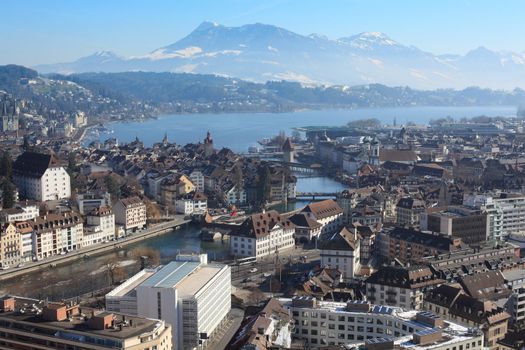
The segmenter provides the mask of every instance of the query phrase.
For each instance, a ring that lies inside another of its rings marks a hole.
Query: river
[[[342,126],[352,120],[371,118],[376,118],[384,123],[391,124],[396,118],[398,125],[410,122],[427,124],[430,120],[449,116],[456,119],[483,115],[515,117],[517,108],[513,106],[490,106],[488,107],[421,107],[319,110],[284,113],[235,113],[213,114],[162,115],[157,118],[143,121],[121,122],[115,122],[107,124],[108,132],[103,132],[97,136],[86,137],[83,144],[87,144],[95,139],[102,141],[112,137],[117,139],[121,142],[129,142],[138,137],[148,146],[161,141],[166,132],[170,141],[183,145],[189,143],[202,142],[207,130],[211,132],[216,148],[228,147],[236,152],[246,152],[249,146],[256,146],[258,140],[274,136],[281,130],[290,135],[293,128],[308,126]]]

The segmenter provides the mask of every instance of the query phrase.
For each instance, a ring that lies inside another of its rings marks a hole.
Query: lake
[[[353,120],[375,118],[386,124],[392,124],[395,117],[398,125],[409,123],[427,124],[430,120],[449,116],[456,119],[481,115],[515,117],[517,109],[515,106],[490,106],[488,107],[415,107],[325,110],[304,111],[285,113],[235,113],[213,114],[161,115],[156,119],[152,119],[141,122],[137,121],[129,122],[112,122],[107,125],[110,132],[101,133],[98,137],[91,137],[84,140],[85,145],[95,139],[102,141],[112,137],[116,138],[121,142],[129,142],[138,137],[148,146],[161,141],[166,132],[170,141],[183,145],[189,143],[202,142],[209,129],[214,140],[215,148],[227,147],[236,152],[246,152],[250,146],[256,146],[258,140],[274,136],[281,130],[290,135],[293,128],[308,126],[341,126]]]

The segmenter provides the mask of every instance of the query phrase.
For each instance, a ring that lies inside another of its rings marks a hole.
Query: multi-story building
[[[311,219],[315,220],[322,225],[321,228],[321,237],[325,234],[332,234],[336,232],[342,227],[342,220],[343,212],[340,206],[335,201],[331,199],[321,201],[312,203],[306,206],[301,212],[306,213]]]
[[[198,192],[204,193],[205,189],[205,179],[204,174],[199,170],[195,169],[189,174],[189,178],[194,185],[195,186],[195,190]]]
[[[146,205],[137,197],[130,197],[119,200],[114,206],[113,209],[115,216],[115,220],[116,224],[122,225],[127,232],[138,229],[142,229],[146,224],[147,217],[146,214]]]
[[[215,336],[215,332],[224,321],[231,308],[231,282],[230,267],[226,265],[204,263],[199,261],[173,261],[159,269],[141,272],[118,287],[106,296],[106,307],[107,311],[118,310],[124,310],[133,315],[161,319],[172,326],[172,339],[174,348],[187,350],[199,348],[206,345],[207,341]]]
[[[115,216],[110,207],[100,207],[92,210],[86,217],[86,224],[84,227],[84,232],[82,246],[89,246],[98,243],[109,241],[115,238]]]
[[[318,348],[339,345],[373,350],[386,349],[450,350],[454,348],[459,349],[483,350],[483,333],[476,330],[465,327],[453,322],[445,323],[442,318],[428,312],[404,311],[399,308],[371,304],[361,301],[335,302],[319,301],[310,297],[295,297],[291,299],[279,299],[285,308],[291,311],[295,326],[294,338],[304,341],[306,348]]]
[[[15,223],[16,228],[20,235],[21,243],[21,262],[27,262],[32,260],[34,256],[33,249],[33,228],[29,221],[21,221]]]
[[[465,246],[459,238],[450,237],[442,234],[423,232],[413,229],[396,227],[394,228],[385,228],[378,234],[377,239],[378,252],[381,257],[390,261],[396,259],[402,262],[419,262],[425,257],[449,253],[465,249]]]
[[[429,230],[427,231],[439,232],[446,235],[460,238],[465,243],[471,245],[479,245],[486,241],[487,237],[487,214],[479,210],[475,210],[460,206],[451,206],[444,208],[437,208],[427,209],[421,216],[420,226],[422,231]]]
[[[68,212],[66,213],[55,213],[37,217],[29,222],[33,229],[32,235],[33,253],[37,259],[41,259],[56,255],[81,248],[82,244],[83,230],[83,222],[81,217],[77,213]]]
[[[441,285],[433,290],[425,296],[424,306],[426,310],[432,311],[450,321],[458,323],[467,327],[473,327],[481,329],[484,334],[484,346],[494,350],[498,348],[498,340],[503,339],[507,331],[510,315],[500,307],[493,302],[489,301],[482,301],[465,294],[460,287],[445,285]]]
[[[405,225],[411,227],[418,227],[420,220],[420,216],[425,210],[425,203],[421,200],[416,199],[409,197],[404,197],[399,200],[396,206],[396,223],[400,225]]]
[[[373,303],[401,307],[405,309],[411,309],[420,310],[423,305],[423,297],[425,292],[446,281],[435,278],[430,268],[423,266],[412,266],[408,267],[390,266],[382,266],[366,280],[366,292],[367,300]]]
[[[82,215],[86,215],[94,209],[101,207],[110,206],[111,202],[110,194],[106,192],[107,193],[87,193],[77,194],[76,199],[77,197],[77,203],[79,211]]]
[[[239,257],[255,257],[258,259],[270,255],[278,254],[295,246],[294,233],[294,226],[290,221],[283,217],[275,210],[251,215],[240,225],[238,229],[232,232],[230,236],[230,251],[231,255]]]
[[[39,216],[39,206],[35,203],[21,202],[16,204],[13,208],[3,209],[5,210],[0,211],[0,222],[7,223],[12,223],[22,221],[30,220],[38,216]]]
[[[13,165],[13,180],[18,189],[20,196],[25,199],[32,199],[40,201],[45,201],[69,198],[71,194],[70,178],[64,167],[60,166],[59,162],[53,155],[30,152],[25,152],[17,158]]]
[[[506,311],[510,314],[511,318],[510,320],[512,324],[518,324],[523,325],[525,322],[525,269],[521,268],[517,268],[508,270],[502,272],[505,280],[506,286],[512,290],[512,294],[508,300],[505,307]]]
[[[321,267],[328,267],[338,269],[342,274],[343,281],[347,282],[353,279],[360,269],[360,240],[356,233],[351,233],[345,226],[343,229],[319,243],[318,248],[320,249]]]
[[[484,194],[477,194],[465,195],[463,203],[464,205],[477,208],[487,213],[487,240],[502,240],[507,236],[511,234],[525,232],[525,195],[521,194],[507,193],[500,193],[496,195]]]
[[[22,241],[19,233],[16,226],[11,223],[0,226],[0,267],[5,268],[16,266],[21,262],[22,252]]]
[[[0,299],[0,346],[5,349],[16,349],[21,348],[29,350],[50,349],[81,349],[104,350],[111,349],[134,350],[148,349],[167,350],[172,350],[171,327],[161,320],[81,308],[76,304],[50,303],[33,299],[6,296]]]
[[[180,214],[191,215],[204,215],[207,211],[207,198],[205,194],[198,192],[194,193],[191,193],[187,195],[179,197],[175,202],[175,208],[176,212]]]
[[[295,237],[297,241],[302,242],[309,242],[318,239],[321,233],[321,229],[322,225],[318,222],[305,213],[297,213],[288,218],[295,227]]]

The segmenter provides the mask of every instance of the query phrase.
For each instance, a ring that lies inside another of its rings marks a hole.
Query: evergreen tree
[[[0,160],[0,177],[6,177],[7,179],[11,179],[12,171],[12,160],[8,152],[4,151],[2,156]]]
[[[2,204],[3,208],[11,208],[14,206],[15,202],[15,187],[10,181],[6,179],[4,182],[2,190]]]

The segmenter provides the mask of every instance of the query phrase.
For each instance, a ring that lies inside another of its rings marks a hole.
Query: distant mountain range
[[[483,47],[471,51],[464,55],[437,55],[423,51],[413,46],[406,46],[379,32],[367,32],[334,40],[318,34],[303,36],[275,26],[257,23],[236,27],[228,27],[210,22],[204,22],[188,35],[175,43],[138,57],[122,57],[112,52],[98,52],[69,63],[41,65],[33,67],[41,73],[125,72],[131,71],[168,72],[212,74],[239,78],[256,82],[265,82],[271,80],[282,80],[295,81],[307,84],[352,85],[379,83],[394,86],[408,86],[419,89],[460,88],[472,86],[507,89],[525,86],[525,53],[492,51]]]

